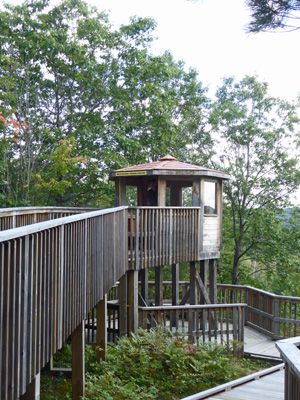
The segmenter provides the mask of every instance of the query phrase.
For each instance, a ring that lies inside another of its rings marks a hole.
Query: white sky
[[[299,48],[300,30],[287,33],[271,33],[247,34],[245,27],[250,18],[250,14],[243,0],[200,0],[196,1],[180,0],[85,0],[90,4],[96,6],[99,11],[106,10],[109,14],[110,21],[117,27],[121,24],[129,24],[129,17],[134,15],[154,18],[158,25],[155,34],[158,38],[151,48],[156,55],[169,50],[177,61],[184,60],[187,68],[192,67],[196,69],[203,84],[211,88],[211,96],[215,91],[216,87],[221,85],[221,81],[224,76],[235,76],[239,81],[246,75],[257,75],[259,80],[268,82],[270,94],[290,101],[295,99],[300,93],[300,55]],[[4,0],[9,3],[18,4],[24,0]],[[57,4],[61,0],[51,0],[52,4]],[[4,1],[0,0],[0,7]]]
[[[120,24],[127,24],[131,15],[154,18],[158,25],[155,33],[158,39],[152,47],[152,51],[157,54],[170,50],[176,60],[184,60],[187,67],[192,67],[198,70],[200,80],[214,92],[216,86],[221,85],[221,79],[225,76],[235,76],[238,80],[247,75],[257,74],[260,80],[268,82],[270,94],[288,100],[294,100],[300,92],[300,56],[299,47],[300,31],[285,33],[260,33],[255,35],[246,33],[245,25],[250,18],[250,13],[244,4],[244,0],[200,0],[196,2],[184,0],[91,0],[87,2],[96,6],[99,11],[105,10],[109,11],[110,20],[116,27]]]

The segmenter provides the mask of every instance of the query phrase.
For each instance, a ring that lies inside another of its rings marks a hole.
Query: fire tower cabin
[[[172,305],[178,305],[179,291],[179,264],[190,262],[190,289],[184,301],[194,304],[216,303],[216,261],[220,256],[220,251],[222,247],[222,189],[223,181],[229,179],[229,175],[222,172],[180,162],[168,154],[156,162],[134,166],[113,171],[110,175],[110,179],[115,181],[115,206],[123,206],[132,201],[134,192],[136,207],[129,207],[128,214],[128,271],[120,280],[119,298],[120,304],[119,325],[120,335],[125,334],[128,325],[130,331],[136,332],[138,324],[137,305],[148,306],[148,268],[155,267],[155,305],[163,306],[163,266],[172,265]],[[138,294],[138,281],[140,281],[141,289]],[[209,280],[209,293],[206,287]]]

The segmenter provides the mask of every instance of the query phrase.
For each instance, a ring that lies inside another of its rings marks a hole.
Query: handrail
[[[298,336],[300,329],[300,297],[276,295],[265,291],[248,286],[217,284],[218,303],[227,302],[245,302],[248,306],[246,311],[245,320],[246,324],[256,329],[269,336],[274,340],[282,339],[288,337]]]
[[[300,337],[296,337],[278,341],[275,344],[285,364],[285,400],[299,400],[300,388],[300,349],[299,351],[300,343]]]
[[[1,367],[0,386],[1,400],[18,399],[26,391],[26,387],[70,335],[127,269],[127,206],[67,217],[5,231],[0,233],[0,363]],[[123,237],[122,241],[115,242],[118,236]]]
[[[190,261],[196,261],[200,259],[201,244],[200,235],[200,207],[129,207],[128,212],[128,233],[129,255],[129,267],[138,269]]]
[[[26,387],[64,342],[115,283],[130,268],[139,269],[148,266],[155,266],[157,262],[180,262],[182,254],[176,249],[177,243],[185,244],[184,260],[192,261],[198,258],[199,220],[199,208],[159,208],[155,210],[147,208],[130,209],[126,206],[117,208],[93,211],[85,209],[84,213],[53,219],[53,215],[47,214],[49,207],[33,211],[39,211],[32,214],[30,209],[4,210],[2,216],[14,212],[23,218],[27,215],[41,215],[46,221],[32,224],[30,219],[20,219],[18,223],[25,226],[0,231],[0,362],[1,366],[0,387],[1,399],[6,400],[20,397],[26,391]],[[154,230],[150,231],[147,216],[154,216],[157,223]],[[128,230],[128,212],[133,222],[135,213],[135,232]],[[153,247],[148,239],[154,231],[158,233],[159,238]],[[129,239],[135,252],[130,254]],[[55,217],[59,216],[56,208],[50,210],[55,212]],[[69,209],[70,214],[77,211]]]
[[[36,223],[57,218],[64,217],[75,214],[87,212],[97,210],[93,208],[58,207],[47,207],[28,207],[8,208],[4,208],[0,209],[0,231],[2,231]]]
[[[139,315],[140,326],[146,329],[160,325],[162,325],[177,335],[187,336],[191,340],[204,341],[214,341],[224,344],[229,347],[232,345],[236,356],[243,356],[244,328],[244,310],[247,305],[239,303],[240,304],[217,304],[195,305],[186,305],[182,306],[178,305],[166,306],[139,307]]]

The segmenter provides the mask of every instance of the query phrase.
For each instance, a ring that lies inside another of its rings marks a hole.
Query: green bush
[[[167,400],[176,400],[238,378],[266,366],[267,365],[247,360],[238,360],[234,358],[231,351],[225,347],[211,343],[205,343],[196,345],[189,343],[183,339],[173,338],[169,331],[160,327],[152,331],[139,330],[137,334],[133,334],[129,337],[120,338],[116,344],[108,344],[107,361],[96,362],[96,351],[90,346],[86,346],[86,382],[85,399],[102,400],[150,400],[154,399]],[[54,380],[50,380],[51,392],[42,390],[40,399],[69,399],[71,388],[70,383],[65,379],[57,383],[57,396],[50,397],[53,393]],[[68,345],[65,350],[66,354],[71,354]],[[67,358],[60,354],[59,359]]]

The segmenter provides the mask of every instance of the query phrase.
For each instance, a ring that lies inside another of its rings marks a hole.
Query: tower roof
[[[166,155],[159,160],[155,162],[128,167],[113,171],[110,175],[110,179],[113,180],[117,177],[124,176],[139,176],[146,175],[150,176],[167,175],[185,176],[190,175],[212,176],[217,177],[224,179],[229,179],[229,175],[223,172],[211,169],[178,161],[178,160],[170,155]]]

